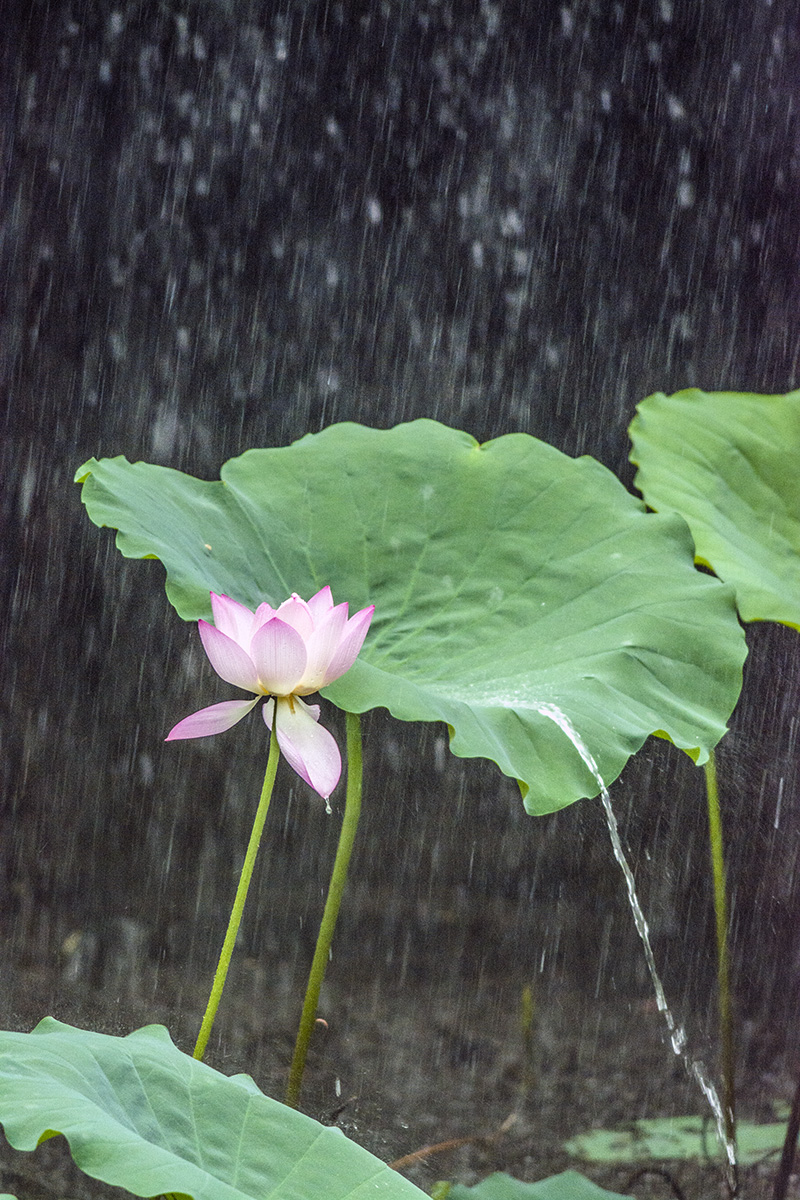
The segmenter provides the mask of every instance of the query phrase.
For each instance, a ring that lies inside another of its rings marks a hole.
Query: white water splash
[[[614,854],[622,870],[625,879],[628,897],[635,924],[641,940],[649,973],[654,989],[658,1008],[665,1020],[674,1053],[681,1059],[689,1075],[696,1080],[712,1110],[720,1143],[726,1153],[729,1177],[733,1181],[737,1163],[735,1143],[727,1136],[725,1119],[720,1099],[703,1062],[692,1057],[688,1051],[685,1031],[676,1022],[667,1002],[652,950],[648,925],[636,892],[634,877],[623,848],[609,794],[593,756],[568,718],[556,705],[544,703],[535,707],[537,711],[554,722],[569,739],[599,785]]]

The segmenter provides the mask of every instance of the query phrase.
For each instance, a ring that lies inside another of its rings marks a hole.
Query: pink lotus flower
[[[227,596],[210,593],[215,626],[201,619],[198,623],[201,640],[212,666],[223,680],[255,694],[255,699],[226,701],[200,710],[176,724],[165,740],[205,737],[226,731],[251,711],[261,696],[270,696],[261,711],[270,730],[275,722],[279,748],[295,771],[326,800],[342,774],[339,749],[332,735],[318,723],[320,706],[305,704],[299,697],[314,693],[345,673],[357,658],[371,621],[375,606],[366,607],[348,620],[348,603],[334,606],[330,589],[327,585],[307,602],[295,594],[275,609],[263,602],[254,612]]]

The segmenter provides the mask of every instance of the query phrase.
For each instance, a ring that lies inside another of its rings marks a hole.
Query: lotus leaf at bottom
[[[576,1172],[568,1171],[531,1183],[520,1181],[502,1172],[494,1173],[475,1186],[454,1185],[446,1193],[446,1200],[631,1200],[621,1194],[608,1191]]]
[[[31,1033],[0,1032],[0,1118],[10,1145],[19,1150],[33,1151],[40,1142],[61,1133],[67,1138],[75,1162],[86,1174],[145,1198],[167,1193],[204,1200],[323,1200],[417,1200],[425,1194],[335,1128],[328,1128],[262,1094],[249,1076],[227,1077],[176,1049],[164,1027],[151,1025],[122,1038],[80,1030],[46,1017]]]
[[[693,1160],[705,1162],[719,1154],[719,1146],[707,1118],[699,1116],[645,1118],[634,1121],[631,1128],[616,1131],[597,1129],[576,1136],[566,1143],[565,1149],[571,1154],[586,1161],[609,1163],[638,1163],[650,1160]],[[749,1166],[763,1161],[771,1155],[777,1159],[786,1137],[786,1122],[762,1124],[738,1120],[736,1133],[738,1166]]]

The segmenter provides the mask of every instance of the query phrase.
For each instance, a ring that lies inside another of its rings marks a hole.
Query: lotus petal
[[[251,638],[255,628],[253,612],[244,605],[225,595],[218,595],[211,592],[211,604],[215,627],[235,641],[243,650],[248,651]]]
[[[295,771],[324,799],[328,798],[338,783],[341,773],[341,757],[335,739],[324,727],[318,724],[319,706],[307,706],[296,696],[267,701],[262,710],[265,722],[271,729],[273,724],[273,705],[277,705],[276,735],[281,752]]]
[[[375,609],[374,605],[360,611],[349,620],[339,645],[326,670],[324,681],[319,686],[324,687],[348,671],[355,661],[360,651],[369,628]]]
[[[227,682],[251,692],[262,693],[264,689],[260,688],[257,668],[252,659],[240,645],[224,632],[200,618],[198,624],[200,636],[208,658],[218,675]]]
[[[258,673],[260,691],[281,695],[290,695],[301,680],[306,667],[307,655],[303,638],[297,630],[276,616],[255,632],[251,644],[251,654]]]
[[[308,658],[301,685],[297,690],[301,694],[316,692],[330,680],[329,673],[330,664],[337,655],[347,625],[348,609],[347,602],[330,609],[319,617],[312,633],[305,639]]]
[[[324,616],[327,611],[333,608],[333,600],[330,586],[326,585],[307,601],[309,610],[316,623]]]
[[[221,702],[198,711],[177,723],[166,737],[165,741],[204,737],[224,732],[237,723],[252,710],[261,697],[257,696],[251,700]]]
[[[266,602],[262,602],[257,607],[255,611],[252,632],[253,635],[256,630],[265,624],[276,615],[276,610]]]
[[[275,615],[298,632],[304,640],[314,631],[314,620],[305,601],[300,598],[297,594],[293,594],[290,598],[281,604]]]

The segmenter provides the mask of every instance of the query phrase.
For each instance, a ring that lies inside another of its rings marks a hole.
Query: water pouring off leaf
[[[725,1154],[731,1182],[735,1179],[734,1173],[737,1165],[736,1143],[728,1134],[722,1104],[718,1093],[703,1062],[692,1057],[687,1048],[687,1039],[683,1027],[678,1025],[668,1004],[653,952],[648,925],[636,889],[634,876],[623,847],[609,793],[593,757],[568,717],[556,705],[544,704],[540,708],[541,713],[553,721],[569,740],[598,783],[614,855],[624,875],[627,894],[635,925],[641,941],[649,974],[654,990],[659,1011],[664,1017],[673,1051],[682,1061],[688,1073],[697,1083],[711,1107],[719,1140]]]

